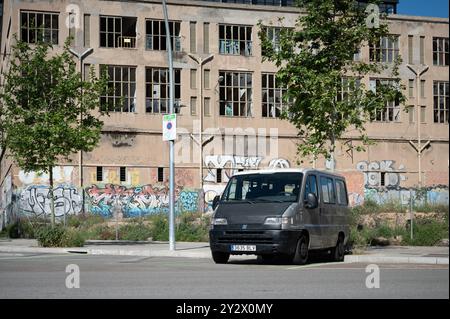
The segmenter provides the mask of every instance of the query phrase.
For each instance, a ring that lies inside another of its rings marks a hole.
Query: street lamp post
[[[169,143],[169,250],[174,252],[175,248],[174,206],[175,197],[174,188],[174,176],[175,172],[174,167],[174,140],[170,140]],[[172,50],[171,37],[168,19],[167,7],[166,0],[162,0],[164,17],[165,23],[167,48],[169,67],[169,113],[172,114],[174,113],[174,75],[173,65]]]
[[[84,216],[85,210],[85,195],[83,185],[83,151],[79,150],[79,170],[80,186],[82,193],[82,213]],[[84,79],[83,72],[83,61],[85,57],[93,52],[93,48],[89,48],[84,51],[85,52],[80,53],[71,48],[69,48],[70,53],[72,53],[79,60],[80,66],[80,71],[81,81],[85,80]],[[83,91],[83,89],[81,85],[80,98],[80,105],[82,105]],[[80,125],[82,121],[83,119],[83,115],[81,111],[80,116]]]
[[[199,135],[199,139],[197,142],[199,146],[199,187],[202,192],[203,190],[203,134],[202,136],[203,128],[203,65],[212,59],[213,59],[214,55],[210,55],[205,58],[199,57],[198,58],[191,54],[187,55],[192,59],[199,65],[200,69],[200,85],[199,90],[200,88],[200,105],[199,116],[200,122]]]
[[[420,81],[420,77],[430,68],[426,65],[414,66],[407,63],[407,67],[415,74],[416,78],[416,96],[415,103],[417,118],[417,146],[410,140],[410,144],[414,147],[417,152],[418,158],[418,181],[419,187],[422,187],[422,177],[421,156],[424,148],[427,147],[430,142],[429,141],[422,146],[421,138],[421,134],[420,101],[419,90]]]

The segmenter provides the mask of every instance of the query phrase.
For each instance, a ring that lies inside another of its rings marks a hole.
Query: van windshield
[[[296,202],[298,199],[303,173],[279,173],[263,174],[250,174],[234,176],[229,181],[221,199],[222,202],[246,202],[250,203],[261,202]]]

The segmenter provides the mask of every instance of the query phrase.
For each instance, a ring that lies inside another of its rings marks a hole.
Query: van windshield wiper
[[[253,201],[248,200],[244,199],[240,200],[233,200],[223,201],[220,203],[236,203],[234,204],[242,203],[246,203],[255,204],[255,202]]]

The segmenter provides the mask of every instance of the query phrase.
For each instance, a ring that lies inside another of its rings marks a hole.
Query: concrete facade
[[[255,169],[267,167],[315,167],[329,170],[331,165],[322,158],[314,162],[297,157],[296,145],[299,141],[295,128],[289,123],[276,118],[262,117],[262,73],[275,73],[277,67],[267,62],[262,62],[257,23],[279,25],[278,17],[284,17],[284,26],[293,26],[300,12],[296,8],[197,1],[168,1],[169,20],[180,22],[180,36],[181,50],[174,54],[174,67],[180,69],[181,106],[177,121],[179,137],[176,143],[176,182],[182,210],[195,211],[205,205],[206,211],[214,195],[221,192],[230,174],[241,169]],[[135,67],[135,112],[112,112],[104,120],[105,124],[100,144],[94,151],[83,155],[83,187],[90,201],[89,210],[110,216],[113,203],[119,200],[129,216],[151,213],[167,206],[168,164],[168,143],[162,141],[162,114],[146,112],[146,68],[155,67],[167,68],[167,52],[146,49],[146,19],[163,20],[162,4],[158,1],[102,1],[98,0],[76,1],[24,1],[14,0],[4,2],[1,43],[2,73],[7,70],[9,53],[13,33],[20,33],[20,11],[57,12],[59,24],[58,45],[54,47],[59,50],[69,33],[69,11],[75,13],[74,46],[79,53],[90,46],[94,52],[83,60],[98,71],[100,64]],[[382,203],[392,198],[407,203],[411,189],[414,193],[418,185],[418,154],[409,142],[417,143],[417,117],[411,118],[404,108],[415,104],[415,94],[401,108],[396,121],[367,123],[367,133],[377,144],[368,147],[366,152],[347,151],[347,143],[358,144],[357,136],[351,130],[338,144],[334,169],[347,177],[350,204],[359,204],[369,197]],[[390,32],[399,36],[399,53],[404,61],[400,68],[400,74],[408,96],[409,81],[415,76],[405,65],[409,62],[418,66],[423,52],[423,63],[430,67],[422,77],[424,84],[420,100],[424,116],[421,123],[421,140],[429,143],[422,156],[422,179],[430,202],[448,203],[449,141],[448,121],[434,123],[433,106],[433,81],[449,82],[448,66],[433,65],[433,37],[448,38],[448,19],[391,15],[389,19]],[[12,163],[3,149],[0,160],[0,210],[21,209],[39,214],[47,211],[46,177],[33,172],[25,173]],[[223,70],[252,74],[251,97],[252,117],[225,116],[220,115],[220,74]],[[70,163],[62,162],[55,170],[56,183],[60,185],[60,211],[75,213],[80,211],[81,188],[79,174],[79,157],[75,153]],[[133,48],[101,48],[100,16],[136,17],[136,36],[131,38]],[[251,26],[252,52],[250,56],[220,54],[219,28],[220,24]],[[204,139],[215,136],[204,148],[203,167],[203,195],[199,192],[199,148],[191,136],[199,135],[201,97],[209,99],[209,113],[203,116]],[[200,77],[201,68],[188,54],[199,58],[214,57],[202,66],[209,71],[209,84],[201,90]],[[362,47],[360,59],[369,60],[369,47]],[[98,181],[98,167],[102,167],[103,179]],[[191,80],[192,70],[196,70],[195,86]],[[120,178],[120,167],[125,167],[124,178]],[[369,87],[370,76],[362,80]],[[191,104],[196,98],[196,110],[192,109]],[[210,31],[205,33],[205,22]],[[84,22],[88,14],[89,23]]]

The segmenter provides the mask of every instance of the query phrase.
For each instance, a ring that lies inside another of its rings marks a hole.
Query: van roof
[[[269,169],[253,170],[249,170],[235,173],[233,176],[245,175],[252,174],[264,174],[283,173],[303,173],[314,172],[323,173],[339,177],[343,177],[344,176],[338,174],[327,171],[314,169],[306,168],[277,168],[273,169]]]

